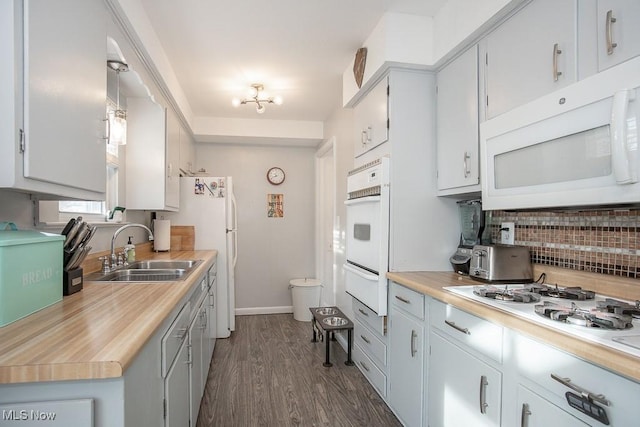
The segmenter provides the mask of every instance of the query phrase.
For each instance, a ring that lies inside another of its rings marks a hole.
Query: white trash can
[[[321,281],[317,279],[306,278],[302,279],[291,279],[289,288],[291,289],[293,304],[293,316],[295,320],[302,321],[312,321],[312,315],[309,309],[311,307],[318,307],[320,303],[321,290],[322,286]]]

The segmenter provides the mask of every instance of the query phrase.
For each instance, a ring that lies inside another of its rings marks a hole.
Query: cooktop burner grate
[[[504,288],[490,285],[474,287],[473,291],[476,295],[487,298],[504,301],[510,301],[524,303],[538,302],[541,298],[540,294],[533,292],[526,288],[516,288],[505,286]]]
[[[602,310],[598,307],[591,309],[583,309],[572,302],[570,306],[562,305],[552,301],[545,301],[541,304],[534,305],[535,312],[540,315],[551,319],[557,321],[580,326],[616,330],[620,330],[632,328],[633,317],[631,315],[614,313]]]
[[[597,307],[600,311],[604,311],[610,313],[620,314],[627,315],[631,316],[635,318],[640,318],[640,301],[635,301],[635,304],[627,303],[629,302],[619,301],[611,298],[607,298],[603,301],[597,301]]]
[[[519,288],[507,285],[503,287],[492,285],[475,286],[473,291],[476,295],[487,298],[506,301],[510,301],[526,303],[539,302],[542,296],[544,296],[561,299],[574,300],[590,300],[595,298],[595,292],[589,290],[585,290],[580,287],[560,287],[537,283],[522,284]]]

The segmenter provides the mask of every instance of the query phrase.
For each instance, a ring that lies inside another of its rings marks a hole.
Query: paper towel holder
[[[170,220],[166,220],[154,219],[153,221],[154,235],[155,237],[153,245],[153,250],[156,252],[166,252],[170,251],[170,228],[171,230]]]

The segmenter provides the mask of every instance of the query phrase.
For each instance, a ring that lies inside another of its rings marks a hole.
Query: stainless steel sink
[[[181,281],[187,278],[194,269],[203,262],[200,260],[149,260],[147,261],[138,261],[129,265],[108,273],[95,273],[91,274],[86,277],[86,281],[105,282],[160,282]]]
[[[180,280],[186,277],[186,270],[182,269],[122,269],[107,274],[95,280],[97,281],[116,282],[159,282]]]
[[[144,270],[153,269],[183,269],[188,270],[193,268],[200,264],[203,260],[145,260],[143,261],[137,261],[127,266],[126,268],[131,270],[136,269],[136,270],[140,269]]]

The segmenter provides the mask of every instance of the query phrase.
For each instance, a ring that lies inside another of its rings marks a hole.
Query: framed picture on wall
[[[284,218],[283,203],[283,194],[273,194],[269,193],[267,196],[267,218]]]

